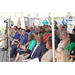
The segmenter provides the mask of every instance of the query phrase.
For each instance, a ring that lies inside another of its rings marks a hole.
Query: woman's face
[[[50,49],[50,46],[48,42],[46,44],[46,48],[49,49]]]
[[[72,29],[73,36],[75,33]]]
[[[67,36],[67,40],[69,43],[70,39],[70,36],[68,34]]]
[[[66,37],[65,34],[62,34],[62,39],[63,41]]]
[[[60,59],[61,58],[60,49],[58,49],[55,53],[55,57],[56,59]]]

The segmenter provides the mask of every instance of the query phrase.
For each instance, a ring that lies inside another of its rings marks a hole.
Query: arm
[[[68,43],[67,40],[66,40],[63,46],[64,49],[66,47]]]

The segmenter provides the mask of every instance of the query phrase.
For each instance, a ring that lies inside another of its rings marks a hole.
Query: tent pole
[[[10,41],[9,37],[11,36],[9,34],[10,30],[9,32],[10,21],[10,17],[8,20],[8,48],[9,60],[10,63]]]
[[[53,55],[53,62],[55,62],[55,36],[54,33],[55,35],[54,28],[54,17],[52,17],[52,43]]]

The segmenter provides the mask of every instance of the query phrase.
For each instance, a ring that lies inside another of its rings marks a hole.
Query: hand
[[[22,55],[24,56],[29,55],[27,54],[29,53],[25,53],[25,54]]]
[[[22,46],[22,49],[26,51],[26,49],[27,51],[26,46]]]
[[[19,44],[18,43],[17,48],[19,48]]]

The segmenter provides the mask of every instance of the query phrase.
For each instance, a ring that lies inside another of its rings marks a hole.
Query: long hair
[[[61,62],[69,62],[69,55],[67,50],[63,48],[59,48],[62,50],[60,50],[61,58]]]

